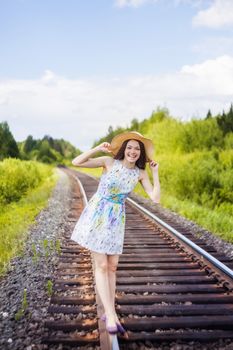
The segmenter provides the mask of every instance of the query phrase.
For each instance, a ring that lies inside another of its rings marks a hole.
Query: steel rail
[[[193,242],[178,231],[168,224],[166,223],[148,210],[143,207],[132,199],[127,197],[127,201],[154,220],[162,226],[167,229],[174,234],[174,235],[187,244],[194,250],[200,254],[209,261],[216,267],[226,274],[227,276],[231,278],[233,283],[233,270],[232,270],[224,264],[210,254]]]
[[[77,182],[80,188],[81,193],[83,198],[84,206],[86,206],[88,202],[88,201],[85,191],[81,182],[78,177],[73,175],[74,174],[70,174]]]

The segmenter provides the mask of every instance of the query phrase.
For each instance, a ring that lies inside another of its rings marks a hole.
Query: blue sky
[[[158,106],[167,107],[172,115],[183,120],[193,117],[204,117],[209,108],[216,113],[228,108],[233,99],[233,4],[231,0],[87,0],[0,0],[0,120],[7,120],[13,133],[17,140],[23,140],[29,133],[38,138],[47,133],[54,137],[63,137],[82,149],[90,148],[93,141],[104,134],[110,125],[128,125],[133,118],[144,119]]]
[[[2,1],[0,17],[1,52],[0,63],[2,77],[27,78],[35,78],[48,68],[62,75],[72,78],[95,76],[105,76],[165,73],[177,69],[184,64],[191,64],[200,60],[199,54],[192,51],[192,44],[208,32],[208,29],[197,30],[192,28],[192,18],[196,12],[196,8],[190,4],[176,5],[173,0],[150,3],[135,8],[131,6],[119,7],[111,0],[100,1],[78,0],[22,0],[14,1]]]

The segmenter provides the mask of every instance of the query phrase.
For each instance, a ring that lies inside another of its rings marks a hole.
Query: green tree
[[[113,127],[110,125],[108,129],[108,134],[112,134],[113,132]]]
[[[49,146],[52,148],[54,148],[54,139],[49,135],[45,135],[42,140],[43,141],[48,141]]]
[[[133,118],[135,119],[132,119],[130,129],[134,131],[138,131],[139,129],[139,120],[138,122],[137,118]]]
[[[180,136],[180,140],[181,150],[187,152],[192,152],[198,150],[205,150],[210,149],[213,147],[221,147],[224,145],[224,141],[221,129],[219,129],[215,118],[210,118],[205,120],[193,120],[184,124],[182,132]]]
[[[19,150],[16,142],[10,130],[7,122],[3,122],[1,123],[0,124],[0,160],[1,160],[8,157],[17,158],[19,157]]]
[[[217,117],[217,122],[220,128],[223,132],[224,136],[225,135],[230,132],[233,132],[233,105],[232,103],[229,112],[227,114],[223,111],[222,115],[218,116]]]
[[[210,109],[208,111],[205,119],[209,119],[213,117],[212,116]]]
[[[52,163],[57,160],[57,158],[55,154],[52,151],[50,147],[49,143],[47,139],[43,139],[41,142],[38,155],[37,156],[37,160],[39,160],[45,163]]]
[[[30,152],[35,148],[36,148],[37,143],[36,140],[33,139],[32,135],[29,135],[26,140],[24,144],[24,148],[23,149],[25,153],[29,153]]]

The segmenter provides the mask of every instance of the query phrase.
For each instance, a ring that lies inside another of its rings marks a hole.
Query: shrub
[[[4,205],[19,200],[22,196],[26,194],[28,190],[32,189],[38,186],[44,178],[51,174],[51,169],[47,166],[34,161],[23,161],[15,159],[6,159],[0,163],[0,205]]]

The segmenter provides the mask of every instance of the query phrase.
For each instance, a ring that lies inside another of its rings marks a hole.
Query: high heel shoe
[[[120,323],[116,322],[117,330],[122,334],[126,333],[126,331],[122,325]],[[104,313],[101,317],[101,320],[105,322],[106,320],[106,316]]]
[[[113,326],[107,326],[107,318],[105,314],[104,313],[101,317],[101,320],[105,322],[106,322],[106,330],[111,334],[116,334],[118,331],[119,330],[117,325]]]
[[[118,330],[118,327],[116,326],[107,326],[106,324],[106,330],[107,330],[109,334],[113,335],[117,334]]]

